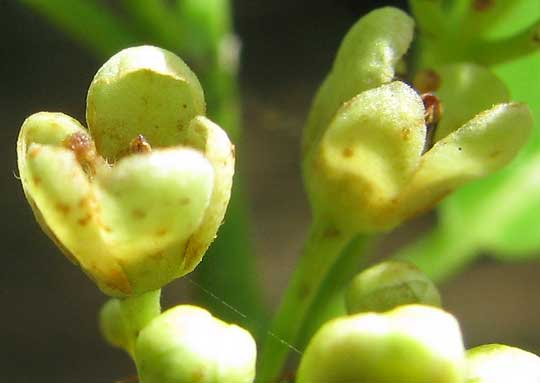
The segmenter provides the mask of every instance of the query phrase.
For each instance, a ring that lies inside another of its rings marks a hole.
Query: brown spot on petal
[[[404,141],[407,141],[409,139],[410,135],[410,129],[408,128],[403,128],[401,131],[401,136]]]
[[[38,185],[40,185],[42,181],[40,177],[36,176],[35,175],[32,179],[35,186],[38,187],[40,186]]]
[[[138,209],[134,209],[133,211],[132,209],[132,214],[133,218],[137,219],[141,219],[145,218],[147,214],[144,210]]]
[[[79,225],[84,226],[88,224],[92,218],[92,216],[91,214],[87,214],[86,216],[82,218],[77,221]]]
[[[193,270],[201,260],[202,256],[207,249],[209,245],[206,245],[196,238],[199,238],[193,234],[188,241],[186,245],[186,249],[184,253],[184,271],[188,272]]]
[[[188,205],[191,201],[190,198],[186,197],[179,199],[179,204],[182,206]]]
[[[156,261],[158,261],[162,259],[164,255],[164,251],[162,251],[149,255],[150,258]]]
[[[168,232],[167,228],[161,228],[159,229],[155,232],[156,236],[160,237],[165,236]]]
[[[30,158],[35,158],[40,152],[42,148],[41,146],[34,146],[29,150],[28,154]]]
[[[351,158],[354,154],[354,150],[352,148],[348,147],[347,147],[343,149],[342,153],[343,157],[347,158]]]
[[[70,210],[71,210],[69,206],[65,204],[61,203],[57,203],[55,206],[57,210],[63,214],[69,214]]]

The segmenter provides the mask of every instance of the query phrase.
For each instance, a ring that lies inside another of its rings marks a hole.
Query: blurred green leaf
[[[49,19],[51,23],[63,30],[75,40],[88,48],[100,57],[108,57],[120,50],[134,44],[139,36],[131,29],[129,24],[114,15],[111,10],[99,1],[77,0],[19,0],[20,3],[31,8],[38,13]]]

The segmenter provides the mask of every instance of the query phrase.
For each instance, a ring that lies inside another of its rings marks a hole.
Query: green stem
[[[354,233],[341,232],[329,223],[323,220],[315,220],[312,226],[302,255],[287,288],[283,299],[271,325],[262,349],[262,353],[259,358],[258,381],[266,383],[276,381],[288,354],[289,348],[287,344],[293,345],[297,344],[299,335],[307,318],[307,314],[319,293],[321,285],[329,274],[343,250],[354,237]]]
[[[107,57],[120,50],[135,43],[138,38],[129,27],[129,26],[113,15],[108,8],[94,1],[76,0],[18,0],[23,4],[33,9],[38,13],[43,15],[64,30],[74,39],[87,47],[96,54],[101,57]]]
[[[262,291],[258,283],[252,239],[247,210],[247,200],[243,187],[241,168],[237,169],[231,198],[225,220],[218,233],[217,237],[194,275],[196,283],[208,291],[198,288],[194,289],[194,302],[207,308],[222,319],[241,324],[256,335],[259,328],[264,327],[265,310],[263,306]],[[179,53],[191,58],[204,88],[209,117],[225,129],[237,147],[238,159],[242,161],[240,106],[237,65],[239,52],[235,44],[232,29],[230,0],[182,0],[177,2],[176,9],[177,18],[190,37]],[[231,310],[231,305],[237,312]]]
[[[103,306],[100,311],[99,320],[102,333],[106,340],[113,345],[122,348],[133,357],[135,344],[138,334],[151,320],[159,315],[161,311],[160,298],[162,290],[158,289],[141,295],[122,299],[111,298]]]
[[[161,0],[124,0],[123,3],[125,9],[143,34],[149,36],[152,40],[157,41],[165,48],[173,51],[180,52],[184,50],[186,34],[172,10]]]
[[[369,251],[373,242],[373,236],[359,235],[354,238],[344,250],[331,270],[319,289],[319,293],[311,307],[307,316],[306,321],[301,331],[298,343],[302,349],[309,341],[315,332],[327,321],[342,315],[346,314],[344,298],[344,292],[350,282],[360,269],[367,265],[368,257],[365,256]]]

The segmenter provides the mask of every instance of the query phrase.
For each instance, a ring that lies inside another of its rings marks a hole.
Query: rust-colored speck
[[[92,216],[91,214],[87,214],[86,216],[82,218],[77,221],[79,225],[84,226],[88,224],[92,218]]]
[[[29,157],[31,158],[35,158],[40,152],[42,148],[43,147],[38,146],[34,146],[28,153]]]
[[[156,236],[160,237],[165,236],[168,232],[167,228],[161,228],[159,229],[155,232]]]
[[[150,258],[156,261],[158,261],[162,259],[164,255],[164,251],[161,251],[150,255]]]
[[[199,262],[201,258],[201,254],[202,254],[207,250],[208,246],[204,245],[201,241],[197,239],[197,236],[192,235],[188,241],[184,255],[184,262],[185,270],[193,270]]]
[[[94,144],[91,138],[88,134],[81,132],[77,132],[64,139],[63,146],[73,151],[75,155],[78,162],[82,164],[87,164],[92,163],[95,159],[97,154],[95,148]]]
[[[179,199],[179,204],[182,206],[188,205],[191,201],[190,198],[186,197]]]
[[[144,210],[138,209],[134,209],[133,208],[132,213],[133,218],[137,219],[141,219],[145,218],[147,214]]]
[[[142,134],[140,134],[130,142],[129,149],[131,153],[150,153],[152,149],[150,145]]]
[[[410,129],[408,128],[403,128],[401,131],[401,136],[404,141],[407,141],[409,139],[410,135]]]
[[[413,81],[413,86],[420,94],[424,93],[435,92],[440,88],[441,84],[441,79],[437,72],[431,69],[427,69],[419,71],[415,74]]]
[[[38,185],[40,185],[42,181],[40,177],[36,176],[35,175],[32,179],[35,186],[38,187],[40,186]]]
[[[354,150],[350,147],[347,147],[343,149],[342,153],[343,157],[347,158],[351,158],[354,154]]]
[[[495,0],[474,0],[472,3],[472,7],[475,11],[484,12],[488,10],[494,6],[495,4]]]
[[[69,214],[70,210],[70,206],[67,205],[62,203],[57,203],[55,206],[57,210],[63,214]]]

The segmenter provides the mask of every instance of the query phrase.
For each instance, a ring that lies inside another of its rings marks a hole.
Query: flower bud
[[[540,358],[536,355],[518,348],[497,344],[489,344],[476,347],[467,351],[468,365],[468,378],[467,382],[474,383],[535,383],[540,382]]]
[[[338,229],[365,233],[389,230],[410,218],[429,209],[448,194],[465,183],[495,171],[508,163],[525,143],[533,124],[531,113],[526,105],[506,102],[508,94],[503,84],[485,69],[471,64],[458,64],[440,69],[440,98],[434,95],[421,95],[407,84],[393,79],[395,68],[410,43],[414,26],[409,17],[397,9],[383,8],[367,14],[353,27],[342,43],[333,67],[319,91],[312,107],[304,135],[303,173],[311,205],[315,215],[333,223]]]
[[[386,383],[404,382],[427,383],[464,383],[465,363],[465,354],[458,324],[452,315],[434,307],[417,305],[406,305],[383,314],[363,313],[336,319],[325,324],[311,340],[302,358],[298,373],[297,383],[325,382]]]
[[[384,312],[401,305],[412,304],[422,304],[440,307],[441,303],[439,292],[433,282],[414,265],[406,262],[398,261],[386,261],[364,270],[354,278],[347,289],[345,297],[347,309],[349,314],[364,312]]]
[[[252,382],[255,376],[256,346],[254,340],[247,331],[235,325],[228,324],[214,317],[204,309],[187,305],[181,305],[168,310],[151,321],[140,333],[137,339],[135,349],[135,359],[140,379],[143,383],[184,382],[213,382],[218,383],[241,382]]]
[[[89,90],[87,115],[90,133],[75,120],[60,113],[36,113],[23,122],[18,142],[18,161],[23,187],[37,220],[45,231],[70,259],[79,264],[106,294],[117,296],[137,295],[160,288],[172,280],[193,270],[214,238],[223,219],[230,195],[234,165],[234,148],[223,130],[204,116],[204,99],[197,79],[182,61],[171,53],[159,48],[145,46],[123,50],[114,56],[100,69]]]

